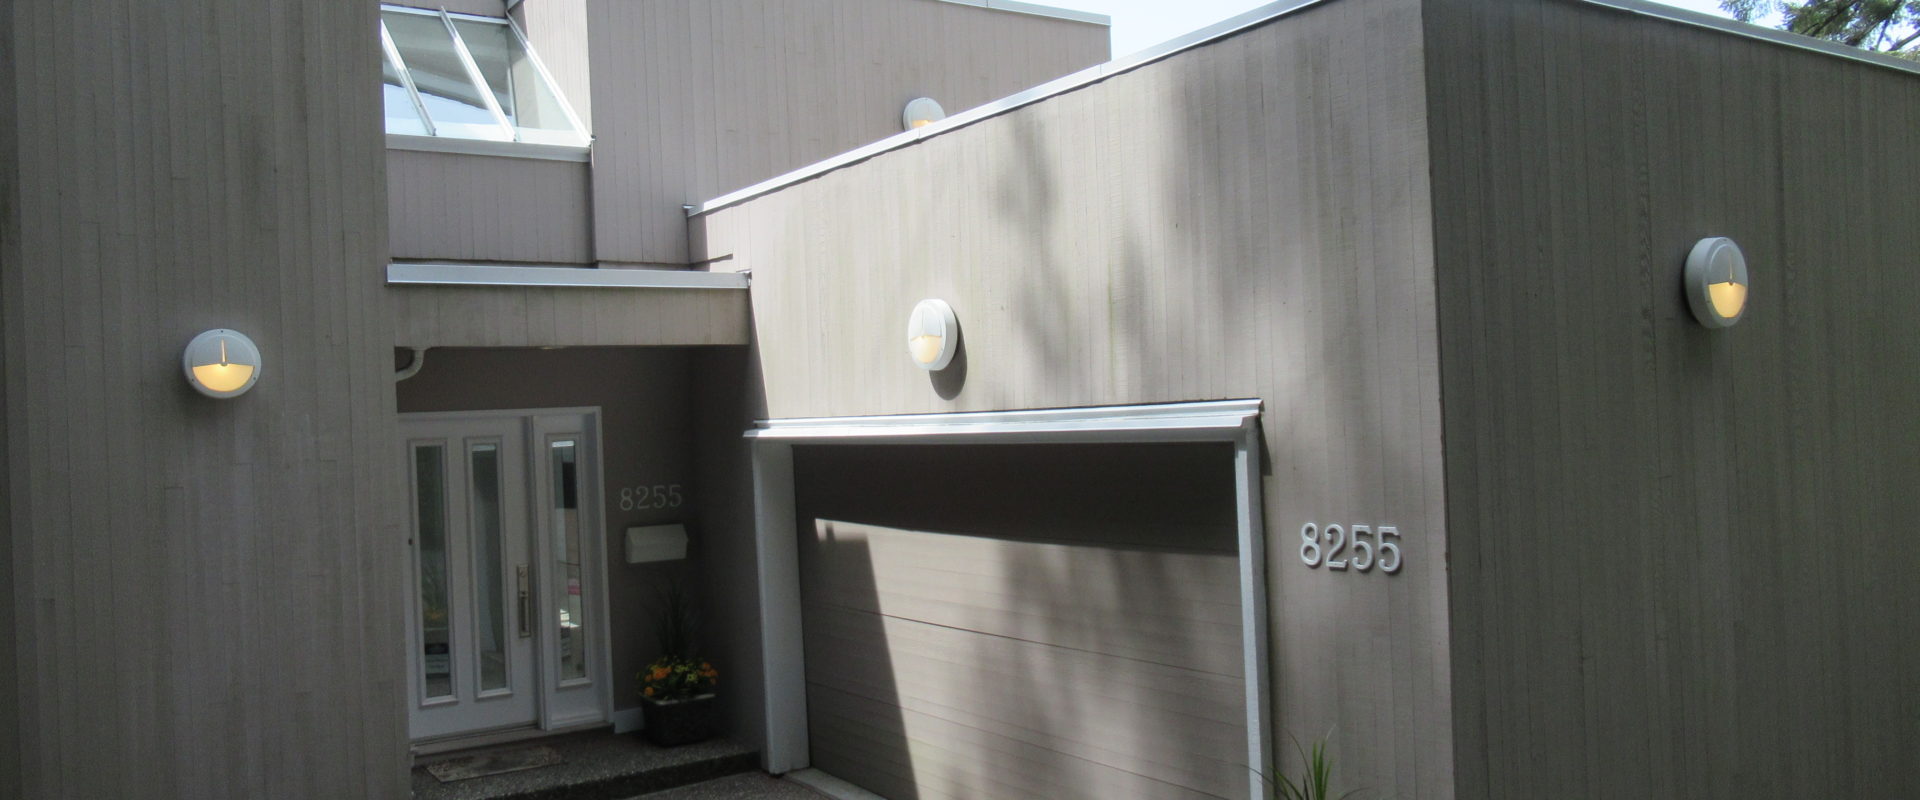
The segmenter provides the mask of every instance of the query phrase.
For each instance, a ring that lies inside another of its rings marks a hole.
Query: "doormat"
[[[547,746],[538,746],[441,761],[427,766],[426,770],[443,783],[544,767],[562,763],[563,759],[555,750]]]

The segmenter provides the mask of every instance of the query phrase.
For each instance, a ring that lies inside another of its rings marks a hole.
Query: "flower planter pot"
[[[714,717],[715,713],[713,693],[682,700],[659,702],[647,699],[642,699],[645,738],[656,745],[668,747],[702,741],[713,736],[715,731]]]

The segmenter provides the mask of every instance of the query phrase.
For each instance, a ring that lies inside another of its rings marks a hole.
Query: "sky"
[[[1249,10],[1268,4],[1272,0],[1034,0],[1040,4],[1104,14],[1112,18],[1112,56],[1121,57]],[[1665,4],[1724,17],[1717,0],[1671,0]]]

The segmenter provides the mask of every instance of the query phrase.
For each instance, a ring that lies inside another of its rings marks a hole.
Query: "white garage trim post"
[[[1261,445],[1258,425],[1259,399],[1070,409],[766,420],[744,434],[752,444],[766,730],[763,769],[778,774],[810,767],[792,448],[793,444],[948,444],[969,443],[1040,444],[1175,442],[1225,442],[1233,444],[1250,798],[1267,798],[1272,785],[1271,720],[1267,708],[1268,674],[1266,585],[1261,497]]]

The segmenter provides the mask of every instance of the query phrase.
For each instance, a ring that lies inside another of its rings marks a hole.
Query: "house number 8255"
[[[1403,563],[1399,542],[1400,534],[1396,527],[1380,526],[1376,529],[1370,526],[1357,524],[1346,526],[1331,523],[1323,527],[1308,521],[1300,530],[1301,543],[1300,558],[1309,568],[1317,568],[1324,563],[1329,570],[1346,570],[1350,568],[1359,572],[1369,572],[1377,566],[1382,573],[1393,574],[1399,571]]]
[[[679,508],[684,502],[681,484],[667,484],[665,485],[639,485],[628,487],[622,487],[619,491],[618,507],[623,511],[630,511],[640,509]]]

